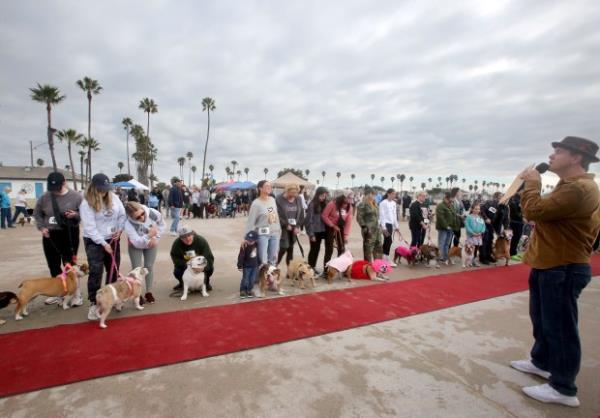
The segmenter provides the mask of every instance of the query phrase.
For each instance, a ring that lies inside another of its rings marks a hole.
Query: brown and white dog
[[[310,281],[312,288],[315,288],[315,273],[311,266],[305,261],[301,259],[294,259],[289,263],[287,271],[288,275],[292,282],[292,287],[297,281],[299,284],[299,288],[304,290],[305,286],[305,281]]]
[[[435,267],[439,269],[439,264],[436,262],[439,257],[439,251],[438,247],[432,244],[424,244],[420,246],[421,259],[425,263],[427,267],[431,267],[431,261],[435,261]]]
[[[345,273],[352,265],[354,261],[351,252],[347,250],[338,257],[332,259],[327,263],[326,268],[326,272],[327,276],[328,284],[331,284],[336,277],[340,277],[342,279]],[[346,276],[349,282],[351,281],[349,274]]]
[[[505,260],[505,266],[508,266],[510,259],[510,245],[512,237],[512,230],[505,230],[498,236],[494,244],[493,254],[495,259],[498,265],[498,260],[504,258]]]
[[[142,310],[145,308],[140,305],[140,298],[142,290],[142,283],[148,273],[148,269],[144,267],[137,267],[130,272],[125,276],[120,277],[117,281],[107,285],[98,290],[96,294],[96,300],[97,312],[100,318],[100,328],[106,328],[107,326],[105,322],[114,305],[118,312],[122,310],[123,305],[126,301],[133,300],[137,310]]]
[[[474,245],[467,243],[462,247],[459,246],[455,247],[451,247],[448,254],[449,258],[455,257],[461,259],[462,264],[462,268],[471,267],[473,262],[474,254],[474,249],[475,249]]]
[[[0,292],[0,309],[4,308],[11,304],[16,304],[18,301],[16,294],[12,292]],[[5,324],[7,322],[4,320],[0,319],[0,326]]]
[[[283,279],[282,278],[280,269],[274,266],[267,264],[263,264],[259,270],[259,287],[261,292],[260,297],[265,297],[268,289],[276,291],[279,295],[283,295],[284,293],[281,287]]]
[[[70,303],[77,291],[80,279],[88,273],[88,267],[86,263],[80,266],[67,264],[64,269],[63,273],[55,277],[47,278],[31,279],[23,281],[19,286],[20,290],[18,296],[18,300],[17,307],[15,311],[15,320],[20,320],[29,314],[27,307],[28,303],[37,296],[42,295],[49,297],[63,297],[62,307],[66,310],[70,307]]]

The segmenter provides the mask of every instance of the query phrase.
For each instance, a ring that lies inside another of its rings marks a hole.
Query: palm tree
[[[468,186],[469,191],[471,191],[472,193],[473,189],[473,185],[472,184]]]
[[[130,128],[133,124],[132,120],[129,117],[123,118],[122,123],[123,126],[126,131],[126,139],[127,161],[127,172],[129,176],[131,176],[130,165],[129,139],[130,129]]]
[[[183,179],[183,168],[185,164],[185,157],[179,157],[177,160],[178,165],[179,163],[180,169],[180,178]]]
[[[207,134],[204,151],[202,170],[204,176],[206,158],[207,152],[207,148],[209,139],[210,123],[210,112],[216,110],[215,101],[209,97],[205,97],[202,101],[202,111],[207,111]],[[211,172],[212,174],[212,169]]]
[[[146,135],[150,138],[149,131],[150,114],[156,113],[158,112],[158,108],[156,103],[155,103],[153,99],[146,98],[141,99],[138,108],[143,110],[144,113],[147,113],[147,124]]]
[[[148,174],[148,168],[155,157],[157,150],[152,145],[142,126],[138,124],[136,124],[131,127],[130,132],[131,136],[133,136],[135,140],[135,151],[132,155],[132,158],[137,162],[137,180],[144,184],[148,184],[149,179]]]
[[[267,169],[269,168],[264,168],[263,171],[265,175],[265,181],[267,178],[267,174],[269,170]]]
[[[231,173],[231,168],[228,166],[225,167],[226,175],[226,180],[229,180],[230,177],[232,172]]]
[[[338,172],[336,173],[337,181],[336,189],[339,188],[339,180],[341,176],[341,172]]]
[[[382,176],[380,177],[380,181],[382,185],[383,186],[385,178],[386,177]]]
[[[122,172],[123,166],[124,168],[124,163],[120,161],[119,161],[117,165],[117,166],[119,170],[119,174],[123,173]]]
[[[370,176],[371,180],[371,185],[372,185],[375,178],[375,174],[371,174]]]
[[[409,181],[411,189],[415,190],[414,189],[412,185],[414,179],[415,178],[411,176],[410,178],[409,176]]]
[[[53,165],[53,170],[57,172],[57,166],[54,151],[54,142],[53,137],[55,130],[51,125],[51,111],[52,105],[56,105],[64,100],[66,96],[60,94],[60,91],[55,87],[47,84],[41,86],[38,82],[36,88],[30,88],[32,100],[46,104],[48,126],[47,127],[47,131],[48,143]]]
[[[431,184],[433,179],[430,177],[428,179],[429,186],[431,187]]]
[[[308,180],[308,177],[310,173],[310,170],[308,169],[305,170],[306,179]]]
[[[237,180],[238,182],[240,181],[240,177],[242,173],[242,171],[241,170],[237,170],[236,173],[237,177],[238,176]]]
[[[426,185],[426,183],[424,182],[422,182],[421,185],[422,190],[425,191]]]
[[[75,168],[73,163],[72,154],[72,144],[77,144],[83,139],[83,135],[78,133],[73,129],[69,129],[67,130],[62,130],[57,133],[57,137],[60,142],[67,141],[68,152],[70,165],[72,173],[73,179],[74,190],[77,191],[77,185],[76,181]]]
[[[188,185],[192,186],[191,177],[191,161],[193,157],[193,153],[190,151],[189,150],[186,154],[186,156],[188,160]]]
[[[210,164],[208,167],[211,174],[211,178],[213,176],[214,166],[215,165]]]
[[[402,194],[403,182],[405,181],[406,177],[404,174],[400,174],[399,176],[398,174],[398,177],[400,181],[400,188]]]
[[[100,149],[99,143],[93,138],[89,138],[83,137],[83,138],[79,143],[80,146],[86,151],[86,155],[90,155],[92,151],[99,151]],[[84,159],[86,170],[90,170],[90,162],[88,158]],[[83,190],[83,186],[82,184],[82,188]]]
[[[323,179],[322,181],[322,185],[326,184],[325,183],[325,181],[326,171],[322,171],[321,174]]]
[[[39,157],[36,161],[36,164],[40,167],[44,166],[44,160],[40,158]]]
[[[356,176],[354,175],[356,174],[352,174],[350,175],[352,182],[352,187],[354,187],[354,181]]]
[[[391,179],[392,187],[393,189],[394,187],[394,183],[396,178],[397,177],[393,176],[389,179]]]
[[[238,164],[238,162],[234,160],[231,161],[232,166],[231,175],[232,173],[232,178],[233,180],[233,176],[236,172],[236,167]]]
[[[80,175],[81,187],[83,191],[84,189],[84,158],[86,154],[85,149],[83,149],[78,151],[78,153],[80,157]],[[83,146],[80,141],[79,145],[83,147]]]
[[[193,176],[193,183],[192,181],[191,185],[195,184],[195,174],[197,170],[197,168],[194,164],[192,167],[191,165],[191,169]]]
[[[148,178],[148,179],[151,183],[151,188],[153,187],[152,184],[157,181],[158,181],[157,175],[156,177],[154,174],[151,174]]]
[[[246,181],[248,181],[248,177],[249,169],[247,166],[245,169],[244,167],[244,172],[246,176]]]
[[[82,80],[77,80],[76,85],[79,86],[82,91],[86,92],[88,103],[88,139],[91,138],[91,107],[92,95],[99,95],[102,89],[98,81],[85,76]],[[91,153],[92,149],[88,148],[88,170],[89,175],[88,180],[90,180],[92,175],[91,157]]]

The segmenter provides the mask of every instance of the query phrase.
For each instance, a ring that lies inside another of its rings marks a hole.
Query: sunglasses
[[[142,212],[140,215],[134,217],[135,220],[143,220],[145,216],[145,213]]]

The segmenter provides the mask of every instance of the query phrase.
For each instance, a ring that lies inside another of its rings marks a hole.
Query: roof
[[[18,166],[0,166],[0,179],[13,180],[37,180],[46,181],[49,174],[54,171],[52,167],[40,167]],[[63,169],[58,169],[65,177],[66,180],[72,180],[72,176],[71,172]],[[80,181],[80,176],[76,174],[76,179]]]
[[[273,187],[283,188],[287,185],[291,184],[302,185],[308,188],[314,188],[315,185],[297,176],[291,172],[287,172],[282,176],[272,182]]]

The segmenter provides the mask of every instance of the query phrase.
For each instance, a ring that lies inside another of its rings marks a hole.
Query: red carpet
[[[383,284],[379,283],[358,288],[323,292],[299,296],[261,300],[252,302],[118,319],[109,319],[109,329],[101,330],[96,322],[90,322],[4,334],[0,334],[0,344],[3,360],[0,369],[0,397],[120,373],[176,363],[299,339],[450,307],[526,290],[529,268],[523,264],[506,267],[461,272]],[[600,257],[596,256],[592,260],[593,274],[600,274]]]

